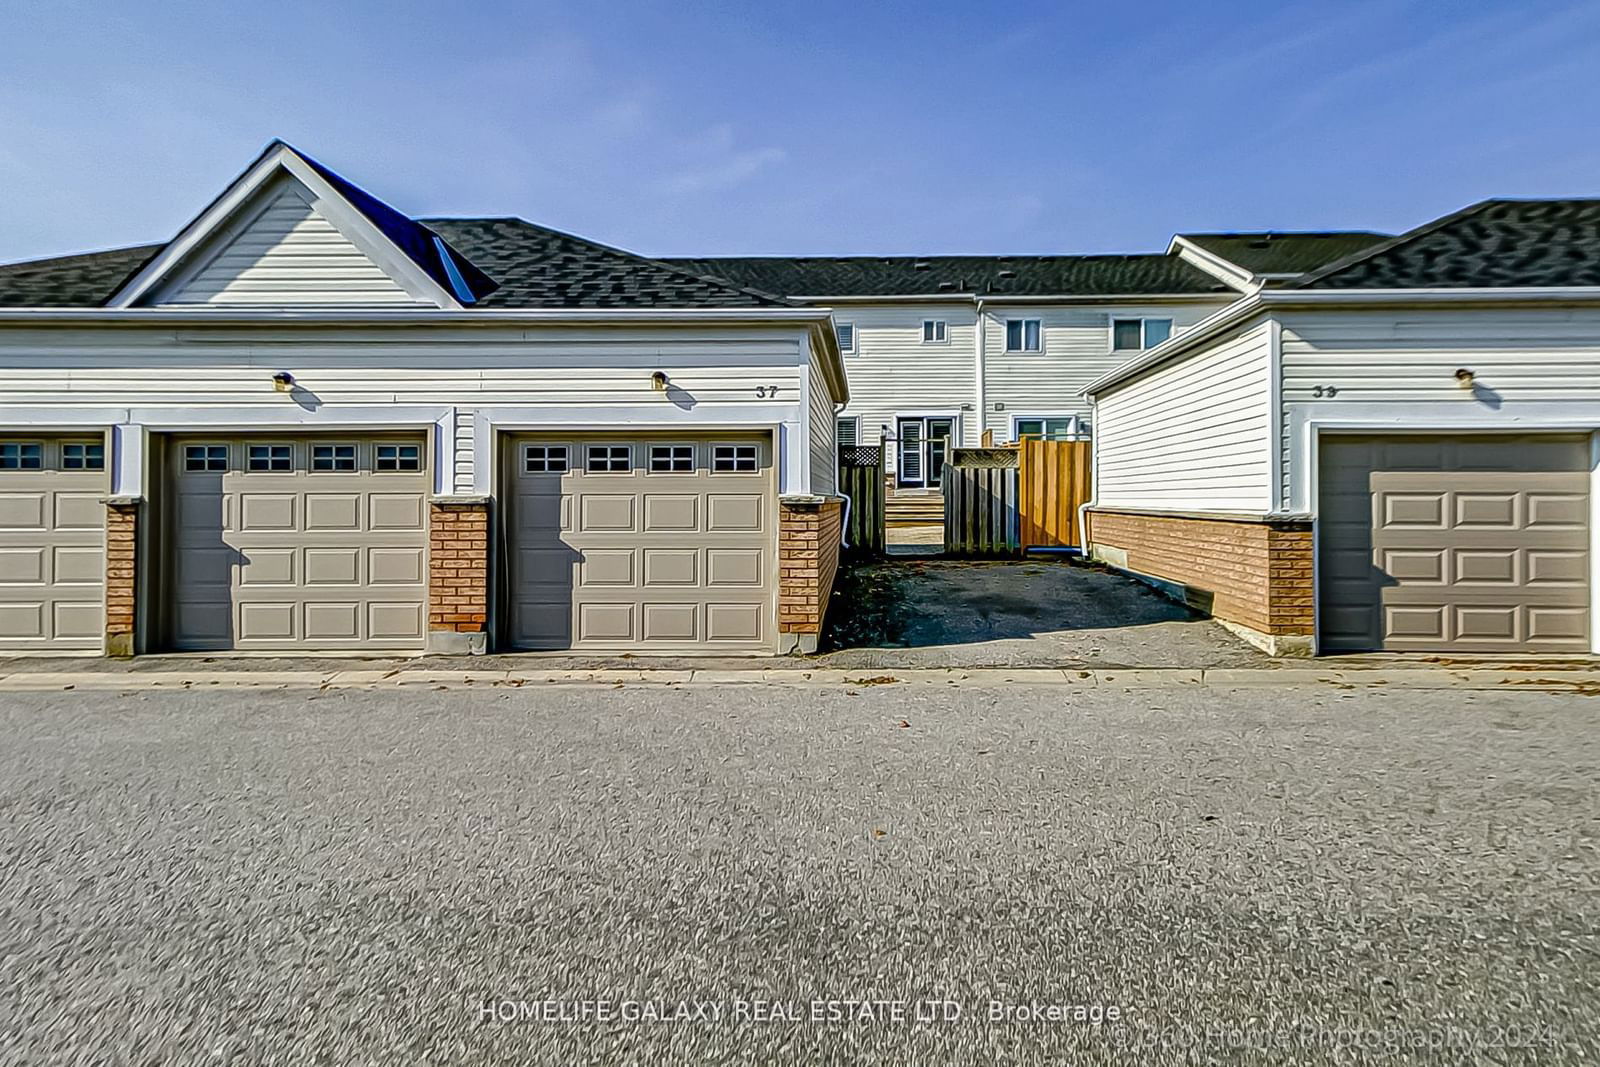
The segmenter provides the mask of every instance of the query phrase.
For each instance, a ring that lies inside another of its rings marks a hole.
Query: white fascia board
[[[1218,311],[1190,329],[1118,367],[1090,383],[1079,395],[1094,396],[1156,365],[1178,358],[1252,315],[1267,309],[1340,306],[1353,307],[1410,306],[1414,307],[1476,305],[1527,304],[1531,305],[1600,303],[1600,286],[1578,287],[1547,287],[1345,290],[1259,290]]]
[[[1176,254],[1180,258],[1243,292],[1248,292],[1260,284],[1258,276],[1253,272],[1193,243],[1181,235],[1174,235],[1167,250],[1168,255]]]
[[[171,324],[239,324],[287,323],[367,325],[554,323],[638,325],[713,323],[717,324],[832,323],[827,309],[792,308],[616,309],[289,309],[131,308],[95,307],[91,308],[0,308],[0,323],[35,324],[101,322]]]
[[[310,190],[333,223],[367,252],[407,290],[447,311],[461,309],[461,304],[354,207],[288,145],[275,141],[216,199],[194,219],[107,302],[106,308],[126,309],[151,292],[185,263],[186,259],[229,223],[238,211],[282,171],[291,175]]]
[[[1133,304],[1152,302],[1210,302],[1239,295],[1232,290],[1228,292],[1167,294],[1157,293],[1138,293],[1095,295],[1069,294],[1021,295],[974,294],[970,292],[906,295],[826,296],[818,295],[794,296],[789,299],[812,304],[868,305],[873,304],[1006,304],[1014,305]]]

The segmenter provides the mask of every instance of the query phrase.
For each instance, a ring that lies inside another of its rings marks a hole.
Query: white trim
[[[849,348],[840,343],[839,348],[841,356],[860,354],[860,341],[857,325],[854,320],[840,320],[835,318],[833,322],[836,341],[840,327],[848,327],[850,336],[850,343]]]
[[[861,427],[862,415],[845,415],[836,413],[834,417],[835,428],[834,433],[835,450],[840,447],[838,433],[839,424],[847,422],[854,424],[853,446],[861,446]]]
[[[1023,315],[1014,317],[1008,316],[1002,317],[1002,331],[1003,353],[1009,355],[1044,355],[1046,348],[1042,316]],[[1023,323],[1022,336],[1024,347],[1015,349],[1009,346],[1009,325],[1013,322]],[[1029,321],[1037,324],[1039,348],[1035,349],[1026,348],[1026,325]]]
[[[1029,420],[1039,420],[1066,419],[1069,423],[1068,434],[1074,436],[1078,435],[1081,422],[1079,414],[1059,411],[1042,413],[1029,410],[1021,414],[1011,413],[1010,432],[1010,440],[1013,444],[1021,439],[1017,427],[1018,421]]]
[[[1165,321],[1169,328],[1168,336],[1162,343],[1177,335],[1176,319],[1171,315],[1133,313],[1123,314],[1112,312],[1107,315],[1107,354],[1132,356],[1155,347],[1147,344],[1147,329],[1149,321]],[[1131,322],[1137,320],[1140,324],[1140,347],[1136,349],[1119,349],[1115,347],[1116,323],[1121,322]]]
[[[151,294],[170,277],[181,277],[183,271],[192,267],[188,259],[214,237],[224,233],[238,211],[275,182],[280,173],[286,173],[312,193],[312,207],[413,296],[443,309],[459,310],[462,306],[455,296],[420,267],[286,143],[274,142],[223,194],[196,217],[107,302],[109,308],[125,308]]]
[[[699,323],[767,325],[778,321],[820,325],[832,319],[828,309],[794,308],[723,308],[523,309],[331,308],[215,308],[199,306],[126,308],[0,308],[0,322],[25,324],[101,322],[199,325],[276,322],[348,325],[480,324],[535,323],[670,324]]]
[[[1591,535],[1589,559],[1589,580],[1591,596],[1590,626],[1591,632],[1591,653],[1600,654],[1600,575],[1596,571],[1600,566],[1600,431],[1596,431],[1590,437],[1590,499],[1591,503],[1590,526]]]
[[[982,446],[982,437],[987,425],[986,348],[986,329],[989,316],[983,299],[978,299],[976,303],[974,368],[975,384],[975,399],[976,433],[973,444]]]
[[[1283,442],[1285,422],[1282,394],[1282,324],[1277,318],[1269,318],[1268,331],[1269,481],[1268,508],[1274,512],[1285,506],[1283,475]]]
[[[938,293],[916,294],[838,295],[790,295],[788,299],[809,304],[900,304],[941,303],[962,305],[976,303],[995,303],[1005,305],[1068,305],[1170,303],[1209,303],[1238,296],[1238,292],[1186,293],[1138,293],[1085,295],[1063,294],[1013,295],[977,294],[970,292],[949,291]]]
[[[796,418],[798,435],[806,444],[799,455],[795,457],[795,471],[798,481],[790,484],[800,488],[790,488],[791,492],[811,493],[812,489],[811,470],[812,437],[811,414],[811,392],[813,387],[809,359],[800,361],[797,369],[799,390]]]
[[[1182,235],[1174,235],[1166,251],[1168,255],[1176,254],[1180,258],[1243,292],[1259,287],[1261,276],[1194,243]]]

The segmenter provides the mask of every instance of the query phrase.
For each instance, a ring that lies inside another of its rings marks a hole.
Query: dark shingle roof
[[[421,220],[423,224],[498,285],[473,307],[517,309],[744,308],[793,306],[781,297],[754,291],[513,218]],[[164,245],[144,245],[121,249],[0,266],[0,307],[93,307],[102,305]]]
[[[1298,274],[1310,271],[1388,240],[1392,235],[1369,231],[1275,232],[1257,232],[1184,234],[1179,236],[1210,253],[1255,274]]]
[[[1055,295],[1202,294],[1232,291],[1211,275],[1175,257],[1161,254],[1121,255],[830,257],[744,257],[674,258],[666,262],[765,291],[799,297],[904,296],[959,294],[1050,296]]]
[[[477,306],[497,308],[613,308],[646,307],[727,308],[789,306],[791,302],[767,292],[759,292],[685,268],[650,259],[515,218],[458,218],[420,220],[500,285]]]
[[[1296,283],[1295,288],[1470,288],[1600,286],[1600,199],[1518,200],[1490,199],[1438,219],[1373,248],[1331,264]]]
[[[107,251],[0,265],[0,307],[67,307],[100,305],[165,245],[156,244],[135,246]]]

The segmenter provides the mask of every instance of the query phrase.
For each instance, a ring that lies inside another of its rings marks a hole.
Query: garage
[[[1587,435],[1420,435],[1324,436],[1320,445],[1317,535],[1319,645],[1325,651],[1372,650],[1505,653],[1587,653],[1590,648],[1590,444]]]
[[[104,633],[105,507],[100,501],[108,492],[104,438],[97,434],[89,436],[0,435],[0,648],[9,651],[100,651]]]
[[[427,632],[427,513],[430,483],[422,435],[294,437],[263,433],[255,436],[174,436],[165,443],[166,492],[161,502],[167,566],[163,633],[174,650],[420,650]]]
[[[775,647],[776,491],[770,438],[764,435],[730,434],[705,436],[525,435],[507,437],[502,460],[508,505],[503,535],[508,541],[504,633],[510,646],[536,650],[631,651],[770,651]]]

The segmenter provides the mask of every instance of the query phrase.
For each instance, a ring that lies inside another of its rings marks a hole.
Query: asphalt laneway
[[[1239,690],[941,689],[887,684],[847,687],[451,689],[0,694],[0,1055],[6,1063],[584,1063],[588,1062],[1577,1063],[1599,1055],[1600,698],[1534,693],[1345,691],[1335,686]]]

